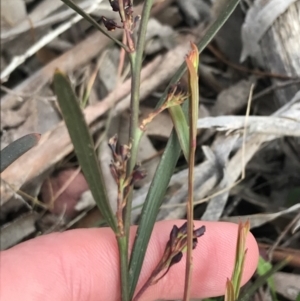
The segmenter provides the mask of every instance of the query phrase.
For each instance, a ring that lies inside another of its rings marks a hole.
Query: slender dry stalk
[[[190,297],[191,282],[192,262],[193,238],[193,206],[194,198],[193,194],[194,190],[194,172],[195,158],[197,131],[198,110],[199,102],[198,77],[199,52],[195,44],[191,44],[192,49],[186,59],[186,63],[188,68],[189,78],[189,88],[190,92],[189,105],[189,156],[188,193],[187,214],[188,227],[187,228],[187,247],[186,268],[186,272],[184,294],[184,300],[188,301]]]

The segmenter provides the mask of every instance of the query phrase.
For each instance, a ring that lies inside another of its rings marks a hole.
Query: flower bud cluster
[[[144,171],[139,168],[141,167],[137,164],[132,171],[128,177],[127,174],[127,164],[130,157],[130,146],[124,145],[120,145],[117,149],[117,137],[115,134],[109,141],[109,146],[111,150],[113,158],[110,167],[111,172],[114,179],[118,185],[122,185],[123,189],[127,190],[127,188],[131,187],[138,181],[144,178],[146,175]]]

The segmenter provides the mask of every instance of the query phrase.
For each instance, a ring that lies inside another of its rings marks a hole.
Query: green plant
[[[272,264],[269,262],[265,260],[260,256],[259,259],[259,261],[257,269],[257,274],[260,276],[262,276],[272,269]],[[274,301],[278,301],[278,300],[276,296],[276,292],[275,287],[273,275],[267,279],[267,283],[270,289],[271,294],[272,296],[272,300]]]
[[[249,222],[245,222],[247,223],[239,223],[238,231],[238,235],[236,248],[235,263],[233,273],[230,281],[228,278],[227,281],[226,286],[225,301],[233,301],[238,300],[239,295],[240,291],[241,282],[243,271],[244,264],[246,256],[247,251],[245,248],[246,243],[246,239],[250,229],[250,225]]]
[[[113,159],[110,168],[118,187],[117,212],[113,213],[108,201],[100,164],[96,158],[93,141],[90,135],[78,100],[66,75],[57,70],[54,76],[54,84],[55,92],[79,162],[97,204],[108,224],[114,231],[119,246],[120,262],[121,293],[122,301],[135,300],[141,295],[143,291],[134,296],[137,283],[150,237],[158,211],[182,149],[189,164],[190,173],[189,178],[189,191],[188,222],[179,228],[175,227],[171,232],[169,241],[166,246],[166,252],[157,268],[150,277],[144,289],[160,279],[159,274],[165,274],[171,266],[180,260],[182,256],[182,252],[187,251],[187,267],[185,293],[184,299],[189,300],[189,288],[191,260],[191,252],[197,240],[204,232],[205,228],[193,229],[193,173],[195,145],[195,123],[197,118],[198,96],[198,80],[197,76],[198,60],[198,52],[203,50],[228,18],[238,4],[239,0],[230,0],[220,15],[207,31],[205,35],[197,46],[192,46],[194,57],[187,61],[190,77],[190,96],[178,94],[175,86],[186,70],[186,63],[182,65],[171,81],[170,85],[163,95],[155,112],[140,124],[138,120],[140,77],[147,25],[153,0],[145,0],[136,41],[134,37],[134,31],[139,20],[134,15],[132,0],[109,0],[112,9],[120,14],[121,26],[114,21],[103,17],[102,22],[109,31],[118,28],[123,28],[126,37],[125,44],[111,37],[114,42],[125,49],[130,61],[132,81],[130,110],[131,114],[129,136],[127,145],[118,145],[117,136],[111,138],[109,142]],[[128,252],[129,230],[131,217],[132,197],[133,184],[144,176],[144,172],[136,163],[138,147],[144,129],[154,116],[166,108],[170,111],[175,128],[170,137],[157,169],[143,207],[132,251],[129,256]],[[61,0],[76,11],[103,33],[110,37],[106,30],[70,0]],[[189,97],[190,101],[182,103]],[[187,113],[189,107],[189,116]]]
[[[246,243],[246,239],[250,229],[250,225],[248,221],[245,223],[239,223],[238,230],[238,236],[237,241],[234,267],[231,279],[227,279],[226,284],[226,290],[225,294],[224,301],[249,301],[258,288],[262,287],[266,282],[271,289],[272,295],[272,300],[277,301],[273,279],[273,275],[279,270],[283,268],[289,261],[289,257],[273,266],[269,263],[265,261],[260,257],[259,262],[257,273],[259,276],[252,284],[247,286],[241,293],[240,288],[243,271],[243,268],[247,253],[247,249],[245,249]],[[218,297],[213,299],[205,299],[205,301],[218,301],[223,300]]]
[[[285,266],[287,265],[290,260],[289,256],[287,258],[280,262],[279,262],[267,271],[258,277],[246,290],[241,293],[238,300],[241,301],[248,301],[257,290],[257,289],[261,287],[270,280],[270,279],[276,272],[280,270]]]

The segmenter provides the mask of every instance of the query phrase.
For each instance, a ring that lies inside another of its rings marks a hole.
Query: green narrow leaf
[[[228,279],[227,278],[226,287],[225,296],[224,301],[235,301],[235,297],[234,288],[232,282]]]
[[[171,177],[173,173],[181,151],[180,143],[175,132],[173,131],[169,140],[166,148],[158,166],[143,207],[138,229],[131,255],[129,270],[129,276],[130,296],[132,299],[142,266],[148,244],[154,225],[158,211],[166,191]],[[210,27],[198,45],[199,52],[200,54],[207,45],[226,21],[234,10],[239,2],[239,0],[230,0],[225,6],[221,13],[216,20]],[[157,107],[161,106],[165,99],[171,85],[175,84],[183,75],[186,70],[185,61],[173,77],[169,85],[166,89],[159,102]]]
[[[189,153],[189,127],[185,116],[181,107],[182,106],[173,106],[168,109],[171,116],[172,120],[178,139],[185,158],[188,163]]]
[[[130,298],[132,299],[139,276],[147,246],[151,235],[158,211],[168,186],[169,180],[171,178],[181,151],[179,142],[175,131],[173,131],[168,141],[167,145],[157,169],[145,201],[142,211],[131,258],[129,268],[129,272]]]
[[[249,221],[248,221],[244,223],[240,222],[238,226],[238,233],[235,258],[235,263],[233,272],[231,280],[233,285],[235,295],[235,299],[238,299],[239,294],[240,290],[241,281],[243,273],[244,268],[244,264],[246,256],[246,248],[245,250],[246,243],[246,239],[250,229],[250,225]]]
[[[280,262],[275,265],[263,275],[257,278],[251,286],[246,289],[243,293],[241,293],[239,298],[237,299],[240,301],[248,301],[254,294],[257,290],[259,288],[265,284],[271,276],[275,274],[275,273],[283,268],[289,262],[289,258],[286,258],[286,259]]]
[[[56,71],[54,77],[54,87],[63,116],[72,141],[77,158],[84,174],[96,203],[109,226],[115,231],[117,230],[116,221],[109,204],[101,168],[95,153],[93,140],[90,135],[89,129],[86,123],[77,98],[73,90],[70,82],[66,75],[59,71]]]
[[[41,135],[37,133],[33,133],[26,135],[18,139],[7,146],[2,150],[0,155],[1,157],[1,168],[0,172],[2,172],[11,164],[21,156],[37,144],[40,139]]]

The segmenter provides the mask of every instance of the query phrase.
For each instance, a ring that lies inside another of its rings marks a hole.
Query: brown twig
[[[275,90],[284,88],[290,85],[296,84],[300,83],[300,78],[296,79],[295,79],[287,81],[280,83],[276,83],[260,92],[256,93],[253,97],[253,101],[266,95],[274,91]]]
[[[242,72],[249,73],[259,76],[266,77],[276,78],[285,80],[290,79],[299,80],[299,77],[288,76],[288,75],[274,73],[266,72],[258,70],[249,69],[241,65],[236,64],[227,59],[220,51],[213,46],[214,45],[209,44],[207,47],[215,56],[218,59],[222,62],[231,67],[237,70]]]
[[[291,256],[291,260],[288,263],[288,265],[300,268],[300,251],[296,249],[288,248],[276,247],[273,252],[273,256],[272,259],[277,262],[281,261],[285,259],[289,256]],[[271,245],[263,243],[259,243],[259,248],[267,251],[271,246]]]
[[[268,253],[270,261],[271,260],[273,255],[274,250],[275,250],[282,240],[286,235],[289,232],[299,219],[300,217],[300,211],[295,217],[285,228],[280,234],[273,245],[269,250]]]

